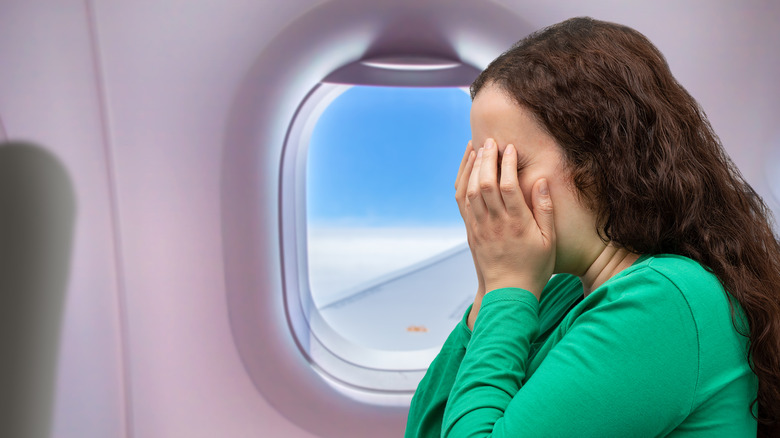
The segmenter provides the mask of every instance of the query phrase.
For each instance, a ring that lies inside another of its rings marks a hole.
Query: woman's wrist
[[[538,299],[540,298],[542,290],[544,286],[544,282],[531,280],[525,277],[505,277],[503,278],[487,281],[485,287],[485,293],[499,289],[510,288],[517,288],[526,290],[530,292]]]

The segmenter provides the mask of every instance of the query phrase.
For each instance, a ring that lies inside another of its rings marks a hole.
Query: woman
[[[476,298],[433,362],[412,400],[406,436],[749,436],[780,436],[780,247],[772,230],[769,210],[728,159],[698,103],[675,81],[661,53],[642,34],[624,26],[578,17],[532,34],[495,60],[472,84],[472,136],[456,179],[456,198],[466,226],[479,282]]]

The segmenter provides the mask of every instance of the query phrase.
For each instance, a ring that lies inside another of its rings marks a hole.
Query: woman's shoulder
[[[693,409],[700,415],[713,412],[719,403],[738,401],[740,405],[747,406],[755,396],[757,381],[746,360],[748,341],[740,332],[745,333],[746,324],[744,314],[739,304],[731,298],[718,279],[711,271],[696,261],[680,255],[664,254],[643,257],[628,269],[608,287],[602,303],[624,298],[630,302],[621,305],[646,309],[631,316],[637,320],[639,313],[655,312],[656,318],[645,319],[644,324],[657,324],[658,329],[676,333],[676,339],[673,348],[678,349],[689,343],[690,351],[696,351],[697,379]],[[745,420],[749,423],[753,420],[745,415]]]
[[[696,261],[684,256],[668,254],[644,255],[631,266],[610,279],[592,293],[588,298],[592,300],[588,305],[591,310],[617,303],[640,310],[663,309],[664,312],[673,312],[680,316],[680,322],[698,331],[698,327],[714,325],[726,330],[731,321],[731,310],[728,296],[719,280],[713,273]],[[670,324],[670,319],[658,321],[659,324]]]
[[[568,342],[579,346],[588,341],[590,350],[614,353],[617,361],[633,361],[638,379],[653,379],[662,368],[665,374],[676,371],[680,382],[688,382],[691,398],[686,400],[686,424],[693,428],[715,422],[748,424],[752,421],[747,407],[755,396],[757,381],[746,360],[746,339],[734,328],[728,295],[715,275],[699,263],[687,257],[663,254],[642,257],[630,267],[620,272],[590,294],[574,310],[564,325],[563,337],[557,341],[565,346],[567,336],[574,336]],[[736,412],[733,406],[745,406],[743,411]],[[739,306],[735,304],[735,315],[739,315]],[[598,342],[606,344],[599,350]],[[654,366],[642,367],[645,362]]]
[[[693,259],[684,256],[673,254],[660,254],[658,255],[643,255],[630,267],[617,275],[605,284],[609,288],[622,289],[626,287],[644,289],[649,293],[653,291],[662,293],[666,290],[677,290],[688,300],[694,300],[702,298],[711,298],[726,299],[724,289],[717,277],[708,269]]]
[[[705,281],[718,282],[717,278],[710,270],[691,258],[675,254],[659,254],[657,255],[647,255],[641,258],[634,266],[641,267],[646,267],[658,272],[674,282],[684,282],[690,279],[697,281]]]
[[[716,275],[696,261],[687,257],[671,254],[662,254],[642,257],[630,267],[608,281],[602,295],[592,306],[596,307],[614,301],[622,301],[624,305],[648,309],[652,308],[657,309],[668,315],[676,314],[679,318],[666,317],[656,322],[660,325],[677,325],[677,330],[686,327],[692,331],[699,347],[708,350],[718,350],[722,355],[725,345],[733,345],[735,364],[744,356],[745,338],[739,334],[744,325],[744,313],[739,305],[726,291]],[[740,329],[735,328],[735,322]]]

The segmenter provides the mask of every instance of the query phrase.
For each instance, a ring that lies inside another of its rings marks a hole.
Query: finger
[[[506,210],[499,190],[497,176],[497,168],[498,152],[496,143],[493,139],[489,139],[485,142],[479,172],[479,187],[485,204],[490,215],[496,217],[504,213]]]
[[[457,191],[459,180],[460,180],[467,162],[468,162],[469,157],[472,150],[473,152],[472,141],[469,141],[458,170],[454,186]]]
[[[512,216],[521,218],[530,216],[532,214],[525,200],[519,185],[517,174],[517,155],[515,147],[510,144],[506,148],[503,154],[501,165],[501,170],[500,191],[507,212]]]
[[[472,149],[468,154],[466,163],[460,177],[457,182],[456,191],[456,200],[462,216],[465,220],[465,214],[466,194],[469,180],[468,175],[471,174],[476,157],[476,153]]]
[[[553,206],[549,191],[549,187],[546,179],[542,178],[536,181],[532,190],[532,203],[534,210],[534,218],[541,232],[545,239],[550,245],[555,241],[554,219]]]
[[[477,153],[476,158],[471,170],[466,191],[466,198],[469,206],[475,217],[478,219],[483,216],[487,210],[479,186],[479,176],[483,154],[484,154],[484,148],[480,148]]]

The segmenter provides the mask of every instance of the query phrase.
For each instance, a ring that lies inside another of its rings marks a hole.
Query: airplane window
[[[332,101],[319,117],[309,141],[306,171],[306,202],[309,285],[313,302],[327,323],[343,336],[358,345],[385,350],[410,350],[434,347],[442,343],[473,297],[476,281],[470,262],[465,233],[454,198],[453,181],[465,146],[470,137],[469,122],[470,97],[461,88],[352,86]],[[457,281],[444,281],[455,276]]]
[[[471,101],[466,88],[480,72],[474,67],[450,60],[424,57],[370,58],[340,67],[317,84],[300,104],[289,127],[281,161],[280,208],[280,236],[285,307],[287,318],[299,350],[327,382],[346,395],[370,403],[389,404],[406,403],[446,338],[473,299],[477,282],[465,233],[454,198],[454,178],[470,134],[469,117]]]

